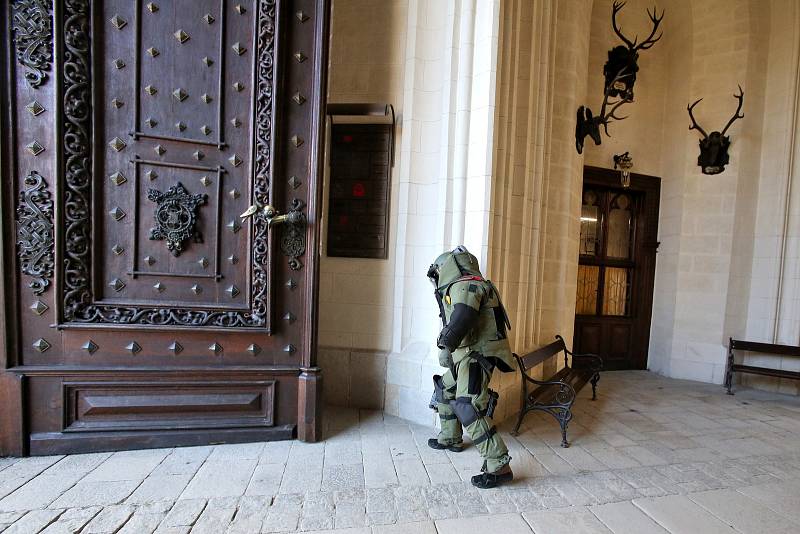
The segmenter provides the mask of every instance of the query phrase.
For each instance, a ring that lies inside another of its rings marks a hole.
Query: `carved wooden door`
[[[4,101],[12,102],[9,115],[3,110],[4,329],[4,367],[0,380],[5,397],[2,447],[9,452],[37,454],[285,438],[317,439],[320,370],[314,366],[317,185],[326,60],[328,0],[13,0],[5,4],[7,40],[13,44],[4,60]],[[252,204],[271,205],[280,212],[293,212],[284,224],[268,224],[261,210],[251,221],[238,217]]]

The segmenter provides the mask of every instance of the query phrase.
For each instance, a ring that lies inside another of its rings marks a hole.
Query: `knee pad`
[[[468,426],[472,424],[480,418],[480,414],[473,405],[470,397],[459,397],[449,402],[456,416],[463,426]]]

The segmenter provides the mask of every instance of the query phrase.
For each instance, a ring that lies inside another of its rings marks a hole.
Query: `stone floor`
[[[727,397],[721,387],[657,377],[646,372],[604,373],[597,401],[591,402],[583,391],[570,430],[571,448],[562,449],[556,423],[547,416],[530,415],[519,438],[503,433],[511,451],[516,479],[512,485],[486,492],[472,488],[468,481],[481,464],[473,446],[458,454],[433,451],[424,444],[434,430],[376,412],[329,408],[326,414],[326,439],[323,443],[277,442],[0,460],[0,530],[4,533],[241,533],[346,530],[352,534],[403,533],[535,532],[540,534],[577,533],[800,533],[800,399],[745,390]]]

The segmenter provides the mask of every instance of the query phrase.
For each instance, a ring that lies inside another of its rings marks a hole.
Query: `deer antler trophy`
[[[631,101],[623,98],[612,102],[610,100],[612,85],[608,85],[605,90],[603,102],[598,116],[593,116],[591,109],[583,106],[579,107],[577,113],[577,120],[575,133],[576,141],[576,150],[580,155],[583,149],[585,137],[590,136],[596,145],[600,145],[602,141],[600,130],[601,124],[607,137],[609,136],[608,129],[608,124],[616,120],[624,120],[627,116],[619,117],[615,115],[616,110],[624,104]],[[619,72],[612,82],[620,80],[625,74],[624,68],[623,71]]]
[[[741,112],[743,104],[743,90],[739,84],[739,93],[732,95],[739,101],[736,111],[721,131],[713,131],[708,135],[698,123],[693,114],[693,109],[703,98],[697,100],[687,108],[692,123],[688,130],[697,130],[702,136],[699,142],[700,152],[698,163],[703,174],[712,175],[722,173],[729,162],[730,137],[725,135],[730,126],[737,120],[745,117]]]
[[[612,16],[612,26],[616,34],[625,45],[618,45],[608,52],[608,60],[604,66],[605,86],[612,85],[611,96],[623,98],[633,101],[634,97],[633,90],[636,79],[636,75],[639,69],[638,65],[639,51],[649,49],[663,36],[663,32],[656,36],[665,12],[663,8],[660,17],[655,6],[651,14],[648,8],[647,13],[652,23],[652,29],[650,35],[639,44],[637,35],[632,42],[624,35],[617,23],[617,14],[625,6],[625,2],[615,1],[613,5]],[[627,73],[621,80],[613,81],[617,73],[621,72],[624,68]]]

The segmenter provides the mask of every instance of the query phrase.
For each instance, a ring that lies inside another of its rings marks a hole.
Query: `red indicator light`
[[[364,197],[366,192],[365,189],[364,185],[361,183],[356,183],[353,185],[352,192],[352,196],[355,197],[360,198]]]
[[[351,135],[343,135],[342,137],[342,141],[346,143],[349,143],[353,141],[353,136]]]

